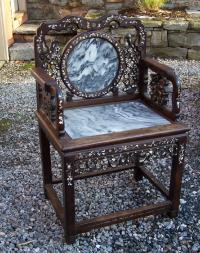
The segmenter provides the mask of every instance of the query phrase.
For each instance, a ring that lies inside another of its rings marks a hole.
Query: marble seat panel
[[[85,137],[106,134],[119,132],[143,128],[153,127],[153,126],[170,124],[170,121],[169,121],[152,110],[142,103],[142,102],[138,100],[136,101],[122,102],[118,103],[98,105],[79,108],[75,108],[65,109],[64,114],[65,126],[65,130],[73,140],[74,139]]]

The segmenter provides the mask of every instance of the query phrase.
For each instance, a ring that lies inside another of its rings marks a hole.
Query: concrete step
[[[36,31],[39,26],[44,20],[40,20],[34,21],[33,20],[29,23],[25,23],[15,29],[13,34],[14,38],[14,40],[16,43],[27,42],[33,42],[33,39],[36,33]],[[70,36],[75,34],[66,31],[62,31],[58,33],[52,31],[48,34],[52,36],[54,36],[55,35],[57,39],[63,41],[67,36],[72,37]]]
[[[10,60],[17,61],[22,61],[33,60],[34,58],[34,54],[33,39],[36,33],[36,31],[39,26],[43,21],[44,20],[34,21],[33,20],[29,23],[25,23],[18,27],[14,30],[14,40],[15,42],[9,49]],[[56,37],[56,41],[57,39],[61,44],[65,44],[74,34],[71,33],[66,31],[61,31],[60,33],[52,32],[48,35],[50,35],[49,39],[54,38]]]
[[[38,23],[25,23],[15,29],[13,35],[15,43],[16,42],[32,42],[34,37],[36,33],[36,31],[40,24]]]
[[[27,42],[23,43],[15,43],[9,48],[9,52],[10,60],[17,61],[26,61],[33,60],[34,58],[34,50],[33,43],[31,42]]]

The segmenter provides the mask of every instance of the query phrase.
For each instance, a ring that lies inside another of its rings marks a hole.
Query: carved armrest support
[[[150,69],[156,73],[151,75],[151,79],[150,84],[151,92],[150,94],[152,102],[162,107],[167,105],[170,93],[169,90],[169,85],[171,81],[173,87],[172,96],[172,113],[176,118],[179,114],[180,110],[180,91],[181,89],[180,84],[176,75],[173,69],[153,59],[147,57],[142,60],[142,62],[143,66]]]
[[[40,68],[36,68],[32,70],[32,75],[35,77],[37,86],[37,107],[38,111],[42,111],[48,118],[56,129],[59,135],[63,135],[65,131],[64,130],[64,126],[63,105],[63,98],[61,90],[54,79],[48,75],[45,71]]]

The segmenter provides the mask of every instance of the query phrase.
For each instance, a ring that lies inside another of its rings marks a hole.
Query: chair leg
[[[52,177],[51,164],[50,149],[50,145],[49,141],[40,126],[39,129],[39,134],[40,142],[41,158],[42,164],[43,182],[44,192],[45,198],[48,198],[47,195],[45,187],[46,184],[51,184],[52,182]]]
[[[143,177],[142,170],[141,172],[140,165],[140,159],[139,155],[136,155],[136,159],[134,169],[134,178],[136,182],[139,181],[141,181]]]
[[[64,238],[67,244],[71,244],[75,242],[74,230],[75,224],[75,205],[74,186],[73,173],[73,169],[69,163],[68,159],[64,157],[62,157],[62,170],[63,175],[62,177],[63,189],[63,193],[64,213]]]
[[[177,149],[174,149],[174,153],[172,161],[172,166],[170,183],[169,198],[172,202],[172,208],[168,215],[170,218],[174,218],[178,215],[180,200],[181,187],[182,181],[182,177],[184,166],[185,146],[187,141],[187,137],[184,137],[178,140]]]

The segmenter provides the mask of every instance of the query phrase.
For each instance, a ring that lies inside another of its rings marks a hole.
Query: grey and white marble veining
[[[101,90],[106,87],[112,82],[116,75],[118,70],[119,65],[119,61],[117,52],[113,45],[105,39],[99,38],[90,38],[82,41],[77,44],[71,52],[67,60],[67,67],[68,77],[70,81],[75,87],[81,91],[86,92],[95,92]]]
[[[170,122],[156,113],[152,110],[139,101],[132,102],[127,102],[111,104],[88,107],[69,109],[64,110],[65,128],[66,132],[74,139],[89,136],[99,135],[130,130],[135,129],[151,127],[158,125],[170,124]]]

